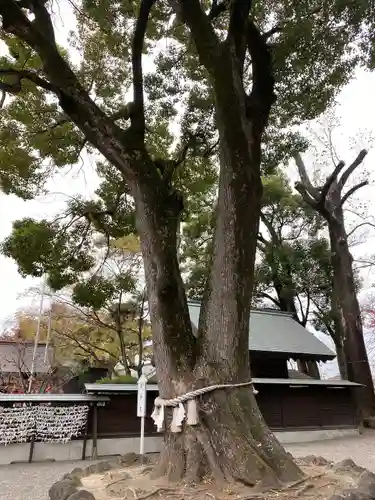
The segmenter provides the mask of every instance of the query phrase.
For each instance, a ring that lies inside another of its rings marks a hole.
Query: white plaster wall
[[[288,431],[276,432],[275,434],[278,439],[282,444],[305,443],[317,441],[321,441],[333,439],[357,436],[359,435],[359,428],[348,428],[346,429],[326,429],[314,430],[292,431]]]
[[[83,440],[77,440],[66,443],[34,443],[33,462],[50,461],[67,461],[82,460]],[[140,447],[140,438],[119,438],[109,439],[98,439],[98,457],[121,455],[131,452],[139,453]],[[24,443],[20,444],[0,445],[0,465],[5,465],[17,462],[28,462],[30,447],[30,443]],[[162,446],[163,440],[162,436],[145,437],[145,453],[152,453],[159,452]],[[92,440],[87,440],[86,449],[86,458],[90,460],[92,451]]]
[[[44,461],[68,461],[81,460],[82,456],[83,443],[82,439],[64,444],[56,443],[35,443],[33,458],[33,462]],[[359,429],[352,429],[307,430],[301,431],[291,431],[275,432],[276,436],[282,444],[303,443],[356,436],[359,436]],[[140,438],[108,438],[98,440],[98,458],[103,457],[117,455],[121,455],[131,452],[139,453],[140,443]],[[0,445],[0,465],[5,465],[16,462],[27,462],[29,457],[30,443],[24,443],[22,444],[11,444],[7,446]],[[145,437],[145,453],[156,453],[160,451],[163,445],[163,436]],[[92,449],[92,441],[88,439],[86,447],[86,458],[90,460]]]

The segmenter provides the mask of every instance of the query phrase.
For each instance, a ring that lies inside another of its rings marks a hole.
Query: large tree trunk
[[[338,206],[329,221],[329,230],[331,243],[334,290],[336,290],[340,305],[340,318],[344,335],[342,342],[346,363],[346,373],[348,380],[362,384],[364,387],[355,391],[364,417],[373,415],[375,411],[375,398],[373,382],[364,340],[360,307],[358,302],[353,271],[353,259],[349,249],[344,223],[342,208]]]
[[[354,391],[357,398],[358,409],[364,417],[375,415],[375,395],[373,382],[363,335],[363,329],[353,270],[353,259],[349,249],[348,240],[344,221],[343,206],[349,197],[360,188],[367,184],[366,180],[352,187],[343,196],[342,191],[350,176],[361,163],[367,154],[367,150],[362,150],[348,168],[339,176],[345,166],[345,162],[339,162],[331,175],[327,177],[325,184],[318,188],[312,185],[301,157],[298,153],[295,157],[301,180],[296,186],[306,203],[319,212],[327,222],[330,237],[332,274],[332,306],[336,325],[340,326],[335,333],[339,347],[342,345],[346,363],[347,377],[351,381],[359,383],[363,386]]]
[[[199,402],[200,426],[185,427],[183,433],[175,434],[167,432],[165,438],[165,446],[159,463],[155,471],[155,475],[165,475],[172,481],[184,479],[194,482],[209,474],[218,482],[235,480],[251,486],[259,482],[265,486],[275,486],[279,481],[290,481],[300,477],[300,471],[266,425],[256,403],[254,395],[249,387],[235,390],[214,392]]]
[[[228,300],[232,289],[240,291],[238,282],[244,274],[233,273],[232,267],[238,260],[225,256],[223,264],[220,293],[210,291],[203,322],[198,339],[193,336],[183,287],[178,268],[175,250],[176,240],[173,224],[162,218],[161,210],[150,211],[147,207],[152,203],[151,196],[147,204],[139,204],[139,228],[144,256],[153,332],[153,342],[160,395],[167,398],[182,394],[195,388],[220,383],[242,382],[250,379],[248,347],[249,306],[239,300]],[[172,480],[198,480],[209,472],[218,480],[238,480],[249,485],[261,480],[265,484],[275,484],[278,480],[287,481],[300,477],[300,471],[267,427],[260,413],[251,386],[239,389],[213,392],[201,398],[198,403],[200,421],[198,426],[185,426],[180,434],[172,434],[167,424],[165,439],[165,445],[156,474],[165,474]],[[256,212],[252,209],[259,204],[251,198],[244,206],[252,215],[254,230],[257,226]],[[227,189],[221,189],[220,200],[229,199]],[[212,269],[212,281],[219,277],[218,267]],[[173,332],[184,332],[185,343]],[[227,242],[231,240],[233,233],[227,233]],[[218,243],[217,249],[226,254]],[[218,226],[217,234],[225,228]],[[233,252],[238,252],[230,243]]]
[[[212,265],[201,313],[197,336],[193,336],[185,294],[176,255],[177,240],[176,235],[179,211],[174,199],[165,194],[156,196],[154,187],[136,196],[138,226],[144,259],[153,332],[153,343],[161,398],[175,397],[198,387],[250,381],[249,358],[249,320],[253,274],[262,190],[260,175],[260,139],[246,114],[245,96],[236,65],[227,48],[215,78],[216,117],[220,136],[220,180]],[[175,480],[186,479],[196,481],[209,472],[218,480],[239,480],[246,484],[253,484],[258,481],[273,484],[279,480],[286,481],[300,477],[301,472],[267,427],[260,413],[251,386],[239,389],[218,390],[201,397],[198,402],[199,426],[184,426],[181,433],[173,434],[167,425],[165,445],[157,472]],[[159,203],[164,195],[164,204]]]

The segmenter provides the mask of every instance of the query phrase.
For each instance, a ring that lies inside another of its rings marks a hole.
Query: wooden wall
[[[259,391],[257,401],[267,423],[274,430],[293,430],[350,427],[358,425],[358,419],[351,388],[343,388],[337,389],[333,388],[312,386],[308,387],[291,387],[286,385],[268,384],[260,384],[256,387]],[[140,419],[136,416],[137,396],[136,392],[111,397],[111,401],[104,407],[98,407],[98,437],[123,436],[139,436],[140,428]],[[145,429],[147,436],[157,432],[150,417],[153,409],[153,402],[158,393],[148,391],[147,406],[147,415]],[[90,421],[89,426],[89,436],[92,426]]]
[[[309,386],[311,387],[297,386],[293,387],[261,384],[259,388],[257,399],[260,408],[269,427],[274,430],[313,429],[352,426],[358,425],[358,417],[351,388],[340,388]]]

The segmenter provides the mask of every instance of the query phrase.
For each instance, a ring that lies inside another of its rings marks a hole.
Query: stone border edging
[[[358,465],[350,458],[345,459],[337,463],[327,460],[322,457],[310,455],[297,460],[301,463],[326,466],[331,467],[336,473],[353,473],[353,475],[359,475],[356,485],[354,487],[346,489],[342,492],[331,495],[328,500],[371,500],[375,499],[375,474],[364,468]]]
[[[49,496],[50,500],[95,500],[94,495],[89,491],[79,488],[82,484],[81,479],[93,474],[97,474],[135,464],[140,461],[140,455],[133,453],[129,453],[115,459],[99,462],[88,466],[84,468],[74,468],[71,473],[65,474],[61,480],[53,484],[49,491]],[[143,457],[143,464],[149,463],[147,457]]]
[[[91,492],[79,488],[82,484],[81,479],[90,475],[109,471],[127,466],[133,465],[140,461],[140,455],[133,453],[129,453],[114,460],[100,462],[88,466],[84,468],[75,468],[70,473],[65,475],[61,480],[52,485],[49,491],[49,496],[50,500],[95,500],[94,496]],[[353,460],[349,458],[336,463],[328,460],[320,456],[310,455],[305,457],[297,459],[297,463],[331,467],[336,473],[352,473],[359,476],[356,484],[353,488],[347,489],[339,493],[333,495],[327,500],[371,500],[375,499],[375,474],[362,467],[358,466]],[[143,463],[147,464],[149,461],[147,457],[143,457]]]

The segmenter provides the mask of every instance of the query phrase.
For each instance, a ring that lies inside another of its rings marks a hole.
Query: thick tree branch
[[[230,4],[230,0],[224,0],[219,3],[218,0],[213,0],[212,3],[211,8],[208,14],[208,17],[210,21],[214,20],[227,10]]]
[[[306,305],[305,312],[304,326],[306,326],[310,314],[311,300],[311,296],[309,290],[310,289],[306,290],[307,301]]]
[[[319,205],[320,201],[319,199],[317,200],[311,196],[308,192],[306,188],[302,183],[303,182],[296,182],[295,184],[295,188],[301,195],[306,204],[312,207],[316,207]]]
[[[319,190],[314,187],[311,182],[309,177],[304,163],[301,155],[298,151],[294,156],[295,162],[298,170],[302,185],[304,188],[306,193],[313,199],[318,203],[320,196]],[[298,189],[296,183],[296,189],[300,192],[302,196],[304,196],[302,192]]]
[[[363,187],[369,184],[367,180],[365,180],[354,186],[350,189],[348,191],[342,198],[340,203],[340,207],[342,208],[344,204],[348,199],[351,196],[358,190]]]
[[[137,144],[135,135],[131,128],[124,130],[115,124],[113,120],[100,109],[91,98],[88,91],[81,85],[78,79],[53,42],[44,32],[40,31],[34,21],[30,21],[26,14],[14,0],[0,0],[0,11],[4,30],[17,36],[37,52],[41,59],[44,72],[49,82],[49,87],[58,97],[60,106],[82,132],[87,140],[91,142],[124,176],[130,184],[137,178],[142,185],[151,184],[163,190],[162,182],[151,159],[148,155],[143,144]]]
[[[39,32],[43,34],[49,41],[52,44],[56,47],[56,43],[53,25],[50,15],[46,7],[47,0],[28,0],[24,1],[30,5],[25,6],[30,9],[35,16],[34,23]]]
[[[272,56],[269,47],[263,38],[258,28],[252,20],[248,20],[246,37],[248,50],[252,61],[252,76],[253,84],[251,93],[248,99],[248,112],[255,128],[256,135],[261,135],[266,127],[271,108],[276,99],[274,91],[274,80],[272,64]]]
[[[144,140],[145,126],[144,101],[143,76],[142,63],[142,54],[147,27],[150,13],[155,0],[142,0],[141,3],[133,37],[132,50],[133,91],[133,99],[134,111],[131,116],[132,125],[138,133],[141,133],[142,141]]]
[[[344,187],[350,176],[354,171],[363,161],[367,154],[367,150],[363,149],[364,150],[361,150],[357,157],[353,162],[345,171],[338,182],[340,191],[343,187]]]
[[[214,30],[209,17],[205,13],[199,0],[169,0],[170,4],[176,13],[187,26],[190,30],[199,56],[200,61],[210,73],[214,72],[216,66],[218,55],[217,47],[219,42],[219,40]]]
[[[124,106],[110,116],[110,118],[114,121],[121,119],[127,120],[130,119],[134,106],[132,102],[129,102]]]
[[[21,70],[13,68],[0,68],[0,77],[14,77],[14,82],[12,83],[0,82],[0,88],[4,91],[12,94],[16,94],[22,91],[22,80],[26,79],[30,81],[36,85],[50,92],[57,94],[59,93],[60,89],[46,80],[42,78],[36,73],[32,71],[26,70]]]
[[[305,314],[302,302],[299,294],[297,293],[294,295],[298,302],[301,316],[302,318],[301,322],[302,326],[305,326],[307,322],[307,310]]]
[[[6,98],[6,91],[4,90],[1,91],[0,106],[0,110],[3,106]]]
[[[260,292],[259,295],[259,297],[261,297],[265,298],[269,300],[273,303],[280,309],[281,309],[281,305],[280,302],[269,294],[265,292]]]
[[[325,183],[321,189],[321,193],[320,195],[323,203],[324,203],[328,193],[333,183],[337,182],[337,179],[339,174],[346,164],[342,161],[340,161],[337,165],[332,173],[327,178]]]
[[[239,64],[241,76],[243,73],[243,69],[246,51],[246,31],[248,18],[252,4],[252,0],[232,0],[230,4],[230,17],[227,40],[234,45],[235,53]]]
[[[272,36],[277,33],[281,33],[284,29],[285,26],[281,23],[274,26],[269,30],[263,33],[262,36],[265,40],[267,40]]]
[[[280,240],[277,234],[277,233],[271,223],[263,213],[261,211],[260,216],[260,218],[261,222],[265,225],[271,237],[272,242],[274,245],[278,245],[280,244]]]
[[[270,242],[264,238],[263,234],[259,232],[257,236],[257,238],[258,242],[262,243],[264,245],[264,249],[267,245],[270,245]]]
[[[110,118],[114,121],[121,119],[127,120],[130,119],[131,111],[133,108],[133,103],[131,102],[126,105],[111,115],[110,114]],[[46,133],[51,130],[70,122],[72,122],[70,118],[66,116],[65,118],[62,118],[51,125],[47,128],[38,131],[39,134]],[[80,149],[80,153],[81,152],[87,140],[83,145]]]

